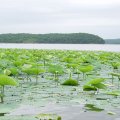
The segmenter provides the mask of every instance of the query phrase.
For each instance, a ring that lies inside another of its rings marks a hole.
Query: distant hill
[[[120,38],[118,39],[105,39],[105,43],[108,44],[120,44]]]
[[[76,44],[104,44],[105,42],[102,38],[96,35],[85,33],[77,33],[61,34],[56,33],[46,34],[30,34],[21,33],[17,34],[0,34],[0,43],[53,43],[51,44],[56,43],[62,43],[67,44],[65,43]]]

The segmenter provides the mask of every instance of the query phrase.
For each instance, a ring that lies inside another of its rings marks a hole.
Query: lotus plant
[[[1,102],[2,104],[4,102],[3,97],[4,99],[4,87],[7,85],[13,86],[17,86],[18,84],[14,78],[13,80],[13,78],[6,75],[0,75],[0,86],[1,92],[0,96]]]
[[[113,68],[113,70],[118,69],[118,68],[120,65],[120,63],[118,62],[111,62],[111,64]]]
[[[85,66],[80,66],[79,69],[83,74],[83,81],[86,77],[86,73],[92,71],[94,67],[92,65],[89,65]]]
[[[62,66],[58,65],[50,65],[48,71],[49,72],[53,74],[54,74],[54,79],[57,83],[58,86],[58,80],[59,80],[58,76],[64,73],[64,70]]]
[[[70,69],[69,71],[69,79],[65,80],[62,84],[63,85],[74,86],[78,86],[79,85],[78,81],[72,78],[72,73]]]
[[[86,91],[99,91],[99,89],[106,89],[107,86],[103,83],[105,80],[104,78],[95,78],[89,81],[83,86],[83,90]]]
[[[113,83],[114,77],[117,77],[118,79],[118,89],[119,87],[120,75],[119,73],[110,73],[108,74],[112,75],[112,85]]]
[[[27,74],[27,82],[29,78],[31,82],[31,79],[28,77],[31,75],[35,75],[36,81],[36,85],[38,82],[38,75],[45,72],[45,70],[38,67],[34,67],[30,66],[30,67],[25,68],[24,67],[23,72]]]

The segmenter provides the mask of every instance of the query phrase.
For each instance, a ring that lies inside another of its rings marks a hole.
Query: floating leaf
[[[109,111],[108,113],[107,111],[107,114],[112,115],[116,115],[116,113],[114,112]]]
[[[39,114],[35,117],[38,118],[40,120],[63,120],[60,118],[62,117],[56,114],[46,114],[42,113],[44,114]]]
[[[103,111],[104,109],[97,107],[93,104],[85,104],[85,106],[86,110],[99,112]]]
[[[120,91],[113,91],[112,92],[108,92],[105,94],[109,95],[118,96],[120,95]]]
[[[120,77],[120,74],[118,73],[108,73],[113,76]]]

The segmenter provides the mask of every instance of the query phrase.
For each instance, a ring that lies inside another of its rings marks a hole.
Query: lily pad
[[[99,112],[103,111],[104,109],[97,107],[93,104],[85,104],[85,106],[86,110]]]
[[[108,113],[107,111],[107,114],[112,115],[116,115],[116,113],[114,112],[109,111]]]
[[[62,120],[61,116],[60,116],[56,114],[46,114],[43,113],[39,114],[35,117],[38,118],[40,120]]]
[[[112,92],[107,92],[108,95],[119,96],[120,95],[120,91],[110,91]]]

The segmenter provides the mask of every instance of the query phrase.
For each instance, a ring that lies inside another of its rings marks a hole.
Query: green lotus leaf
[[[48,71],[51,73],[55,74],[57,70],[58,74],[63,74],[64,72],[63,67],[59,65],[50,65]]]
[[[99,89],[106,89],[108,87],[106,85],[102,83],[97,83],[99,84],[94,84],[95,87]]]
[[[17,68],[13,67],[14,68],[9,68],[9,70],[10,70],[12,75],[17,75],[19,72]]]
[[[104,109],[97,107],[93,104],[85,104],[85,106],[86,110],[99,112],[103,111]]]
[[[120,95],[120,91],[110,91],[112,92],[107,92],[106,94],[115,96],[119,96]]]
[[[120,73],[108,73],[113,76],[120,77]]]
[[[38,118],[40,120],[62,120],[61,116],[60,116],[56,114],[46,114],[42,113],[44,114],[39,114],[35,117]]]
[[[88,72],[92,71],[94,67],[91,65],[87,65],[89,66],[80,66],[79,70],[84,73],[87,72]]]
[[[78,64],[74,64],[71,63],[66,65],[68,68],[72,68],[70,67],[75,68],[79,65]]]
[[[34,68],[26,68],[28,69],[24,69],[23,72],[24,72],[31,75],[37,75],[41,73],[44,73],[46,71],[44,69]]]
[[[73,86],[77,86],[78,85],[78,81],[71,78],[69,79],[65,81],[64,80],[64,84],[63,82],[62,85],[66,85]]]
[[[11,73],[11,71],[7,69],[5,69],[4,72],[5,75],[9,76]]]
[[[93,86],[88,85],[84,85],[83,88],[84,91],[98,91],[96,90],[98,89]]]
[[[6,85],[17,86],[18,84],[14,78],[13,80],[13,78],[6,75],[0,75],[0,85],[2,86]]]
[[[95,85],[105,81],[105,78],[96,78],[91,80],[86,84],[90,84]]]

